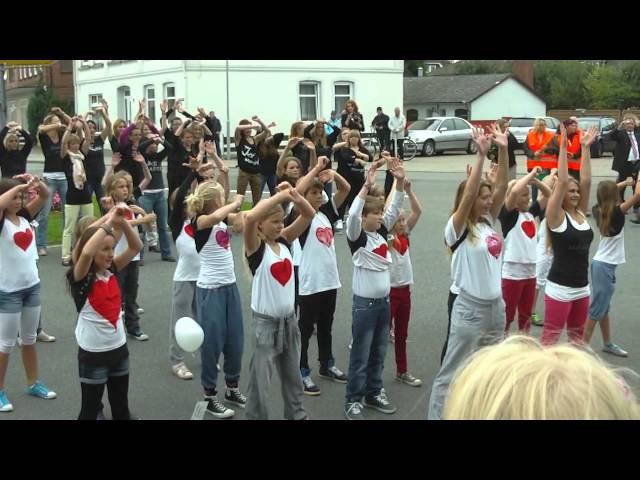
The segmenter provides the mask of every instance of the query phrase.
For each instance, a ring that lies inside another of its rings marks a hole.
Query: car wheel
[[[433,140],[429,140],[424,143],[423,148],[423,156],[425,156],[429,157],[434,155],[436,151],[435,148],[435,144]]]
[[[467,153],[470,154],[476,154],[477,152],[477,147],[476,143],[471,140],[470,139],[467,149]]]

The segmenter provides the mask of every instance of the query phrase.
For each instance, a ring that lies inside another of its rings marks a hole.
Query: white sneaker
[[[342,220],[337,220],[334,226],[335,230],[338,232],[343,230],[344,226],[344,224]]]
[[[422,385],[422,381],[419,379],[410,374],[411,373],[406,372],[406,373],[396,375],[396,380],[407,385],[415,387],[419,387]]]
[[[37,335],[37,341],[47,343],[55,342],[56,341],[56,337],[48,334],[43,330],[41,330]]]
[[[140,316],[141,315],[145,313],[145,310],[143,308],[139,307],[137,308],[137,312]]]

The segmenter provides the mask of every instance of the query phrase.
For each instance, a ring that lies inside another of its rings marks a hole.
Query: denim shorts
[[[617,265],[607,263],[594,260],[591,266],[591,283],[592,293],[591,302],[589,310],[589,318],[595,321],[599,321],[609,312],[611,300],[615,290],[616,279],[615,272]]]
[[[117,352],[113,351],[111,352],[93,353],[84,351],[79,354],[79,375],[81,383],[92,384],[106,384],[110,377],[124,376],[129,374],[129,354],[125,343],[124,350],[120,347]]]
[[[0,313],[18,313],[22,311],[23,307],[37,307],[41,305],[40,288],[40,282],[39,282],[31,287],[13,292],[6,292],[0,291]]]

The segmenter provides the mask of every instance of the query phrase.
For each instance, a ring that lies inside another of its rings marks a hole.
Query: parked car
[[[475,143],[471,140],[472,136],[472,125],[464,119],[456,117],[431,117],[414,121],[408,129],[408,138],[415,142],[420,152],[425,156],[431,156],[453,150],[461,150],[471,154],[476,153],[477,149]]]
[[[584,131],[588,130],[593,124],[599,129],[595,140],[591,146],[591,154],[592,158],[599,158],[606,152],[614,152],[615,148],[615,141],[609,139],[608,134],[612,132],[617,126],[616,120],[611,117],[578,117],[579,128]]]
[[[510,119],[509,129],[513,134],[518,142],[522,146],[524,143],[528,133],[532,128],[536,117],[515,117]],[[540,117],[546,121],[546,127],[547,131],[555,133],[560,123],[555,117]]]

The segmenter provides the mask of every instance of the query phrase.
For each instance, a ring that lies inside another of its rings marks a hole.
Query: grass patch
[[[48,230],[48,245],[57,245],[61,244],[62,240],[62,235],[64,226],[62,222],[62,213],[59,211],[54,211],[52,210],[49,215]],[[93,200],[94,212],[94,216],[97,218],[101,216],[100,208],[94,196]]]

